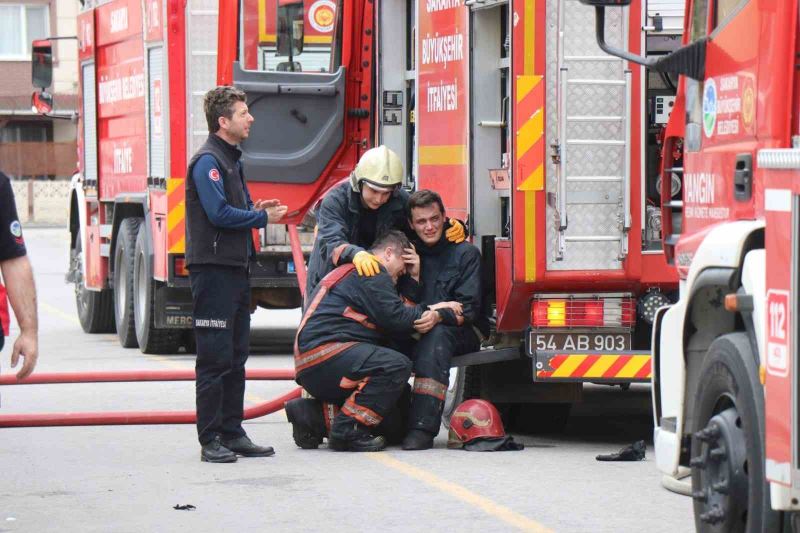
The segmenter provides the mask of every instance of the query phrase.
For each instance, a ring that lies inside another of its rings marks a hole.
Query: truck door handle
[[[306,124],[308,120],[305,114],[304,114],[296,109],[291,109],[290,114],[296,119],[303,124]]]
[[[736,164],[734,176],[734,196],[737,201],[749,201],[752,196],[752,154],[748,153],[738,154],[736,158]]]

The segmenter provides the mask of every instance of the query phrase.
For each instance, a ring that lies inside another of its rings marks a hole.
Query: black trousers
[[[354,420],[366,426],[377,427],[395,406],[406,385],[411,373],[411,362],[404,354],[391,349],[365,343],[359,343],[326,361],[302,371],[296,378],[297,382],[319,401],[340,405],[341,409],[334,419],[330,433],[336,433],[347,425],[352,426]]]
[[[471,326],[460,327],[438,324],[415,344],[412,351],[413,371],[415,375],[409,419],[409,429],[420,429],[434,435],[438,434],[440,426],[445,394],[448,386],[451,360],[453,356],[480,350],[480,340]]]
[[[243,268],[212,265],[193,266],[190,275],[197,354],[196,363],[196,401],[198,438],[201,444],[206,444],[218,436],[224,439],[231,439],[246,435],[242,426],[245,385],[245,365],[249,352],[250,316],[250,285],[247,269]]]

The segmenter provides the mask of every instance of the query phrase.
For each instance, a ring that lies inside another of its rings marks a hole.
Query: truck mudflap
[[[567,352],[561,351],[537,351],[532,356],[534,360],[534,381],[551,382],[574,382],[619,383],[649,382],[652,375],[652,361],[651,352],[631,350],[611,353],[602,351]]]

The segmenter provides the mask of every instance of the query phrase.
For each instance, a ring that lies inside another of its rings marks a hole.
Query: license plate
[[[295,265],[293,261],[289,261],[287,265],[287,273],[294,274],[292,273],[296,273]]]
[[[537,333],[531,332],[530,349],[532,353],[543,351],[562,351],[566,352],[599,351],[617,352],[631,350],[631,333]]]

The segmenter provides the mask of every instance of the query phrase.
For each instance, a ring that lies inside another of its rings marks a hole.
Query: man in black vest
[[[248,137],[253,118],[249,113],[244,92],[234,87],[222,86],[209,91],[204,97],[204,107],[209,129],[209,137],[188,164],[186,184],[186,259],[190,274],[197,351],[196,368],[196,397],[198,437],[201,445],[201,460],[207,462],[235,462],[238,455],[252,457],[274,455],[272,447],[258,446],[248,438],[242,426],[245,383],[245,365],[249,350],[250,310],[249,261],[255,254],[251,230],[282,219],[288,209],[277,200],[251,200],[240,162],[241,151],[235,146]]]

